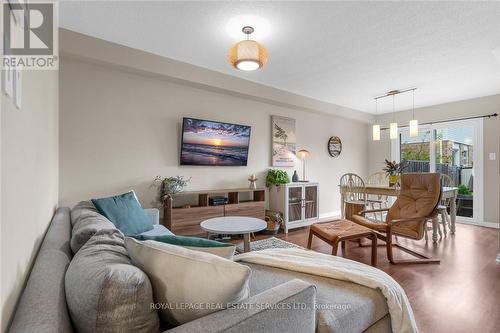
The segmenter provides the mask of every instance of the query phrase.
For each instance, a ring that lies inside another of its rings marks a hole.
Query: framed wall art
[[[342,143],[340,138],[336,136],[333,136],[329,138],[328,145],[327,144],[328,151],[331,157],[338,157],[340,154],[342,150]]]
[[[296,122],[295,119],[279,116],[271,116],[272,124],[272,166],[277,167],[292,167],[295,165],[296,141],[296,131],[295,126]]]

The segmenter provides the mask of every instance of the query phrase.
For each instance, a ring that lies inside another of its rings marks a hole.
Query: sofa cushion
[[[156,310],[152,309],[153,295],[150,281],[146,274],[136,267],[132,265],[124,244],[124,236],[117,229],[99,231],[80,249],[71,262],[66,273],[65,282],[66,299],[73,323],[78,332],[159,332],[159,319]]]
[[[141,235],[135,236],[133,237],[139,240],[150,240],[164,243],[174,245],[180,246],[196,251],[204,252],[209,253],[228,259],[232,259],[235,251],[235,245],[229,243],[225,243],[207,239],[205,238],[171,235],[147,236],[149,235]]]
[[[317,289],[317,317],[318,333],[329,332],[362,332],[388,314],[388,309],[385,297],[383,296],[381,292],[364,286],[349,282],[271,267],[254,264],[243,263],[247,266],[251,268],[252,272],[250,283],[250,292],[251,296],[263,292],[263,291],[294,279],[299,279],[315,285]]]
[[[100,214],[98,212],[91,201],[82,201],[75,206],[71,211],[72,234],[70,243],[73,254],[76,254],[81,247],[97,232],[104,229],[117,229],[107,218]]]
[[[248,297],[249,289],[248,283],[251,271],[248,267],[211,254],[191,250],[178,246],[152,241],[141,241],[128,237],[126,237],[126,246],[133,263],[147,273],[153,286],[155,302],[170,305],[160,307],[159,311],[161,319],[175,325],[185,323],[217,311],[229,303],[236,303]],[[183,304],[195,306],[182,307]]]
[[[72,333],[73,331],[64,293],[65,274],[72,257],[71,250],[69,244],[71,228],[69,208],[58,208],[40,247],[21,297],[15,312],[9,332],[35,333],[44,332],[59,332]]]
[[[153,229],[152,225],[149,221],[148,217],[141,206],[134,192],[132,191],[123,194],[110,197],[95,199],[91,200],[98,211],[100,213],[106,217],[122,232],[126,235],[136,235]]]

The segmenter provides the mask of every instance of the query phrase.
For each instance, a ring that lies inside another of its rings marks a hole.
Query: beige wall
[[[320,181],[320,214],[328,214],[339,210],[339,198],[337,185],[341,174],[350,171],[366,175],[367,158],[368,126],[360,122],[329,115],[295,110],[249,99],[170,82],[166,80],[115,69],[104,65],[98,65],[63,56],[60,71],[60,206],[71,206],[79,201],[99,196],[111,195],[132,189],[136,191],[143,205],[151,207],[155,191],[149,187],[153,178],[157,175],[167,176],[180,175],[192,177],[188,190],[242,187],[248,186],[247,178],[255,172],[259,178],[259,185],[263,185],[266,171],[270,166],[271,114],[294,117],[297,123],[298,148],[307,148],[312,154],[307,166],[309,178]],[[252,129],[248,167],[209,167],[179,166],[180,123],[185,116],[251,125]],[[328,138],[337,134],[343,141],[343,151],[339,158],[330,158],[326,149]]]
[[[488,119],[484,119],[483,126],[484,178],[484,190],[483,194],[484,202],[484,220],[487,222],[499,223],[500,179],[500,153],[499,149],[500,143],[500,116]],[[500,94],[491,96],[416,109],[415,114],[419,122],[425,122],[451,119],[496,113],[500,113]],[[374,141],[370,140],[369,149],[370,164],[367,170],[371,173],[380,170],[383,165],[384,158],[390,158],[391,148],[391,143],[388,137],[388,131],[383,131],[381,141]],[[396,121],[401,124],[407,124],[411,117],[411,111],[404,111],[396,113]],[[378,117],[378,121],[382,127],[387,127],[392,118],[392,114],[385,114]],[[489,153],[496,153],[496,160],[492,161],[488,159]]]
[[[23,73],[22,102],[22,110],[15,109],[12,99],[2,96],[1,109],[1,252],[1,262],[2,332],[7,327],[35,255],[56,207],[58,198],[58,71],[24,71]]]

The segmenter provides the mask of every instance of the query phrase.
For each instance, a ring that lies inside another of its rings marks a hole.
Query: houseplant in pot
[[[473,192],[469,190],[469,189],[466,185],[460,184],[458,187],[458,193],[457,202],[458,202],[457,209],[457,214],[461,216],[470,217],[474,216],[473,215]]]
[[[153,182],[153,186],[157,188],[158,192],[157,193],[157,203],[161,206],[169,196],[183,191],[191,179],[181,176],[168,177],[164,178],[157,176]]]
[[[267,174],[266,181],[266,185],[267,187],[271,187],[273,185],[277,185],[286,184],[290,182],[289,177],[286,171],[274,169],[270,169]]]
[[[404,160],[399,163],[385,159],[385,168],[383,168],[383,170],[386,174],[388,178],[389,182],[389,186],[394,186],[398,181],[402,172],[406,169],[408,165],[406,161],[404,161]]]

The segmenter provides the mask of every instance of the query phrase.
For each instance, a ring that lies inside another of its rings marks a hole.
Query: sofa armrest
[[[152,225],[159,224],[159,218],[160,216],[159,209],[155,208],[149,208],[144,210],[149,220]]]
[[[203,332],[207,333],[226,332],[267,332],[314,332],[316,326],[315,319],[316,287],[299,279],[294,279],[249,298],[227,309],[213,313],[182,325],[168,331],[168,333],[192,333]]]

